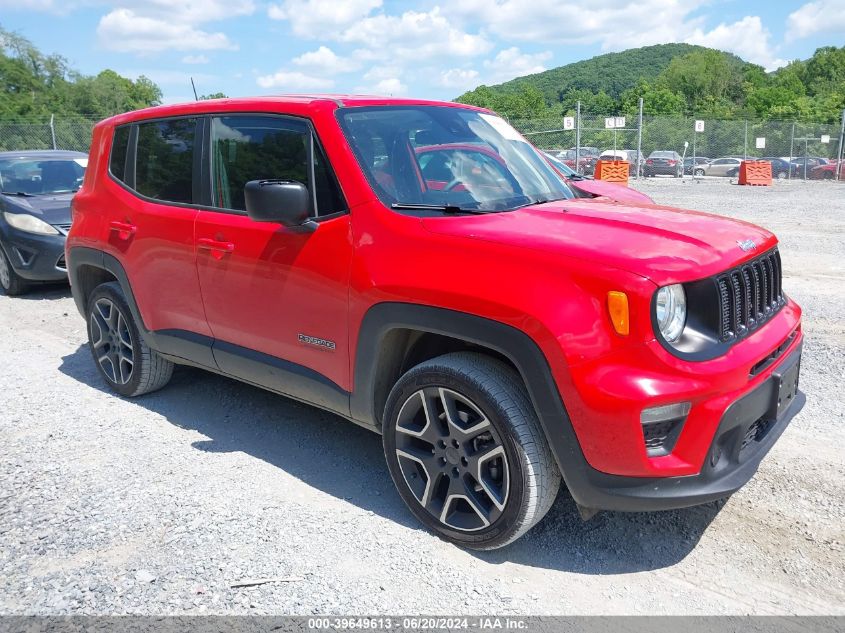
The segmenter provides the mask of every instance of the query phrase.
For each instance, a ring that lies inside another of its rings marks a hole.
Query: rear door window
[[[185,203],[193,203],[193,185],[194,151],[197,122],[197,118],[182,118],[138,124],[135,183],[135,190],[147,197],[168,202]]]

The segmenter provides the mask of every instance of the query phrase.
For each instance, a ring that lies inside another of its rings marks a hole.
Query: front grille
[[[744,336],[770,319],[786,303],[782,290],[782,272],[780,256],[777,247],[761,256],[737,268],[724,273],[717,278],[720,320],[719,329],[720,340],[724,342],[730,341]]]
[[[60,233],[66,236],[69,232],[71,228],[72,224],[71,223],[67,223],[65,224],[59,224],[53,225]]]

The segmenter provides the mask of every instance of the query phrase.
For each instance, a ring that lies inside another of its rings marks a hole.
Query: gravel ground
[[[769,188],[738,187],[727,183],[652,179],[636,184],[658,202],[722,213],[771,227],[781,236],[786,290],[804,306],[806,340],[801,380],[809,402],[768,456],[754,480],[728,501],[686,510],[647,514],[603,513],[583,523],[565,491],[540,526],[506,550],[477,555],[446,544],[419,528],[392,488],[377,436],[315,409],[201,371],[179,368],[169,388],[130,402],[106,392],[85,346],[84,326],[65,287],[43,289],[24,298],[0,300],[0,614],[388,613],[613,614],[845,614],[845,472],[842,381],[845,376],[845,238],[845,186],[826,183],[779,183]],[[255,587],[232,588],[240,580],[271,577],[284,579]]]

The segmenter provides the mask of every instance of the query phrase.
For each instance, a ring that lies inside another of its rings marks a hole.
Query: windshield
[[[88,158],[81,156],[72,158],[38,158],[26,157],[7,159],[0,159],[0,191],[8,193],[17,193],[33,195],[68,193],[78,190],[82,183]]]
[[[512,127],[498,116],[466,109],[443,106],[389,106],[339,109],[339,120],[346,136],[371,185],[384,204],[398,208],[411,205],[489,212],[510,210],[529,204],[574,197],[564,180],[552,169],[543,156]]]

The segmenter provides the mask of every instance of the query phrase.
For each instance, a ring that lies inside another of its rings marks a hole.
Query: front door
[[[201,210],[196,222],[197,266],[207,320],[215,339],[214,356],[221,370],[272,389],[335,409],[333,399],[350,391],[347,318],[349,277],[352,249],[350,218],[335,180],[306,120],[282,116],[246,114],[211,117],[210,148],[212,204],[218,210]],[[279,224],[253,221],[246,215],[243,194],[246,182],[264,179],[282,179],[303,182],[311,191],[318,228],[313,233],[287,228]]]

